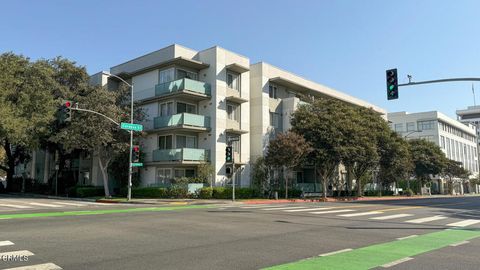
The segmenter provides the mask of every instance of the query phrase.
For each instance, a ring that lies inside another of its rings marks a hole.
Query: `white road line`
[[[60,208],[64,206],[59,205],[50,204],[40,203],[32,202],[28,204],[31,204],[29,205],[41,206],[55,208]]]
[[[297,209],[301,208],[303,209],[306,207],[300,207],[296,206],[298,207],[290,207],[274,208],[264,208],[259,210],[262,210],[267,211],[280,210],[293,209]]]
[[[14,245],[14,243],[10,241],[0,241],[0,247],[3,246],[7,246]]]
[[[439,215],[435,216],[429,217],[424,218],[416,219],[405,221],[405,222],[418,224],[433,221],[444,219],[448,218],[447,217]]]
[[[0,204],[0,207],[8,207],[22,209],[29,209],[33,207],[23,205],[19,205],[7,204]]]
[[[352,212],[356,210],[347,209],[343,209],[341,210],[335,210],[327,211],[311,212],[308,213],[312,214],[322,214],[337,213],[348,212]]]
[[[64,269],[59,266],[52,263],[46,263],[44,264],[40,264],[28,266],[18,267],[14,268],[2,269],[5,270],[60,270]]]
[[[371,215],[382,214],[382,212],[376,211],[370,211],[368,212],[363,212],[359,213],[347,214],[338,215],[338,216],[345,217],[353,217],[362,216]]]
[[[397,238],[397,240],[401,240],[413,238],[419,236],[417,235],[412,235],[408,236]]]
[[[55,202],[53,203],[62,205],[75,206],[85,206],[86,204],[73,203],[67,202]]]
[[[460,227],[464,227],[479,223],[480,223],[480,220],[470,219],[466,219],[468,220],[465,220],[453,223],[447,224],[447,226]]]
[[[376,220],[386,220],[399,218],[413,216],[413,214],[396,214],[394,215],[383,216],[377,217],[373,217],[369,219]]]
[[[382,267],[387,268],[397,265],[404,262],[412,260],[414,258],[408,257],[400,259],[396,261],[395,261],[382,265]]]
[[[319,207],[315,208],[311,208],[301,209],[285,210],[282,211],[286,212],[298,212],[309,211],[322,210],[326,210],[333,209],[332,207],[328,207],[322,208]]]
[[[319,256],[323,257],[332,255],[341,253],[351,251],[352,249],[350,248],[346,248],[348,249],[344,249],[340,250],[327,253],[321,254]]]
[[[259,205],[243,206],[239,208],[243,208],[247,209],[262,208],[267,208],[282,207],[289,206],[287,205],[283,205],[285,204],[279,205],[272,205],[268,204],[270,205]]]
[[[21,251],[16,251],[0,253],[0,258],[6,256],[4,257],[11,256],[32,256],[35,254],[27,250],[19,250]]]
[[[470,242],[468,241],[461,241],[463,242],[453,243],[455,244],[450,244],[450,246],[454,247],[459,246],[464,244],[468,244]]]

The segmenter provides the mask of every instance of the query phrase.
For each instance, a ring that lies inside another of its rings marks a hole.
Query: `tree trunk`
[[[287,171],[284,165],[283,169],[283,173],[285,181],[285,199],[288,199],[288,178]]]
[[[101,155],[99,155],[99,164],[100,170],[102,174],[103,181],[105,194],[105,197],[110,197],[110,195],[108,183],[108,175],[106,171],[108,167],[108,160],[105,165],[104,167],[103,165]]]

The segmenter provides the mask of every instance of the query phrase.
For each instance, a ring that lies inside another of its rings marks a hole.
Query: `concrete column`
[[[445,194],[444,187],[444,180],[440,179],[438,180],[439,192],[441,194]]]

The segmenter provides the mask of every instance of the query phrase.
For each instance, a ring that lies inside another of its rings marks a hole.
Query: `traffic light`
[[[233,151],[232,146],[227,146],[225,152],[225,156],[227,164],[228,163],[233,163]]]
[[[138,145],[134,145],[132,148],[132,163],[136,163],[140,162],[140,146]]]
[[[225,168],[226,175],[227,177],[231,177],[233,174],[233,164],[227,164]]]
[[[387,94],[387,99],[389,100],[398,99],[398,84],[397,69],[391,69],[386,71]]]
[[[72,109],[73,102],[68,100],[64,100],[59,110],[59,119],[61,123],[70,122],[72,118],[72,112],[71,107]]]

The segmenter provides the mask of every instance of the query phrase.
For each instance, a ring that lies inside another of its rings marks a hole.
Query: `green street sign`
[[[121,130],[122,129],[136,131],[143,131],[143,125],[138,124],[134,124],[122,122],[120,125]]]
[[[131,163],[131,166],[134,167],[143,167],[143,163]]]

